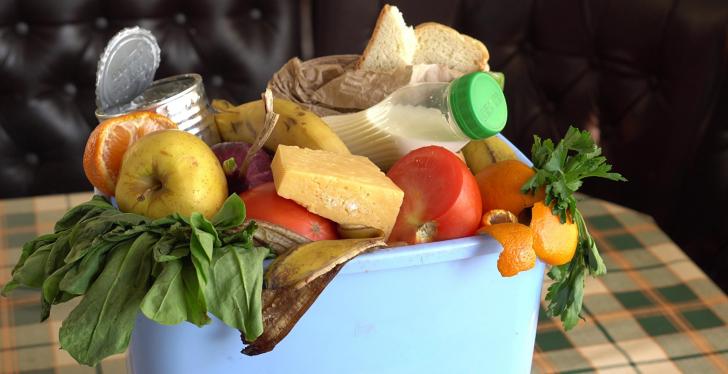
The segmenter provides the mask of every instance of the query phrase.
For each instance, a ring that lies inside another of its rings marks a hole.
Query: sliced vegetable
[[[259,186],[245,192],[241,196],[245,203],[248,218],[254,220],[261,220],[282,226],[303,236],[313,241],[320,240],[331,240],[337,238],[336,230],[332,221],[310,212],[305,208],[293,201],[279,196],[276,192],[275,185],[271,182]]]
[[[472,235],[478,227],[482,216],[481,198],[477,182],[463,161],[447,149],[437,146],[429,146],[414,150],[395,163],[387,174],[405,193],[404,200],[392,233],[389,238],[389,242],[406,242],[410,244],[458,238]]]

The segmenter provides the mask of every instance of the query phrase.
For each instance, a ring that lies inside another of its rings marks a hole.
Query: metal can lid
[[[136,97],[151,85],[160,62],[160,49],[151,31],[138,27],[124,29],[117,33],[108,43],[98,62],[96,81],[96,100],[97,108],[103,110],[131,102]]]

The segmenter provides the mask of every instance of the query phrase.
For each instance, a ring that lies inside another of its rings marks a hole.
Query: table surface
[[[665,373],[676,372],[699,373],[728,373],[728,298],[655,224],[649,216],[597,199],[584,197],[579,206],[602,253],[609,273],[598,279],[588,279],[584,299],[584,321],[571,331],[564,333],[560,323],[545,316],[541,309],[533,361],[533,372],[574,372]],[[0,373],[42,374],[47,373],[126,373],[126,357],[122,354],[110,357],[95,368],[80,366],[64,351],[59,349],[57,332],[61,322],[75,305],[74,301],[54,307],[48,322],[39,323],[40,308],[38,291],[18,289],[8,298],[0,298]],[[8,281],[12,267],[19,257],[21,245],[40,234],[51,232],[55,222],[68,208],[90,199],[91,192],[17,199],[0,200],[0,285]]]

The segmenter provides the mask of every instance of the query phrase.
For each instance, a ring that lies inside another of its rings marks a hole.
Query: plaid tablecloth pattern
[[[602,252],[609,272],[602,279],[588,279],[584,302],[584,320],[572,331],[564,332],[560,323],[545,316],[542,309],[536,340],[532,371],[536,373],[583,373],[596,371],[606,373],[728,373],[728,298],[655,224],[650,217],[602,200],[585,197],[579,205]],[[77,303],[71,302],[55,307],[49,321],[39,324],[40,305],[38,291],[17,290],[10,298],[0,298],[0,374],[61,374],[92,373],[121,374],[127,372],[126,355],[120,354],[105,360],[95,368],[80,366],[64,351],[59,349],[57,332],[61,322]],[[51,232],[54,224],[67,209],[89,199],[90,192],[19,199],[0,200],[0,285],[8,281],[12,267],[19,256],[22,244],[40,234]]]

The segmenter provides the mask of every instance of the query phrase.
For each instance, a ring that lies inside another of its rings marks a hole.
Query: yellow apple
[[[177,213],[187,217],[193,212],[200,212],[207,218],[211,218],[221,207],[228,195],[226,176],[217,158],[207,144],[192,134],[179,130],[163,130],[146,135],[133,144],[125,153],[115,193],[118,205],[121,211],[139,214],[154,219]]]

